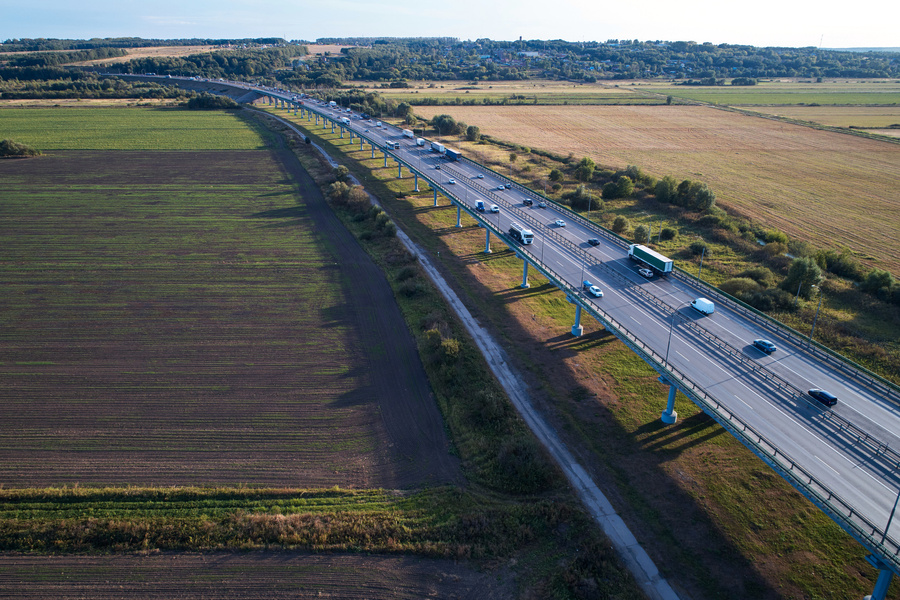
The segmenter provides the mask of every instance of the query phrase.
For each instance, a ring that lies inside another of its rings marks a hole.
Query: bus
[[[509,230],[509,234],[516,240],[521,243],[527,245],[532,244],[534,239],[534,235],[532,231],[516,223],[512,223]]]

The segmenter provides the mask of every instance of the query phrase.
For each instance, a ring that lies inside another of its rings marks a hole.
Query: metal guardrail
[[[384,148],[384,152],[426,180],[430,186],[452,200],[508,246],[514,248],[553,284],[600,322],[611,332],[741,442],[779,473],[862,544],[876,550],[893,572],[900,573],[900,544],[858,512],[848,503],[830,491],[811,474],[752,427],[730,411],[717,399],[645,344],[625,327],[590,301],[581,297],[581,290],[573,288],[563,277],[543,262],[526,246],[517,245],[500,229],[471,208],[454,194]],[[765,316],[679,270],[675,272],[679,279],[729,305],[755,322],[783,334],[787,330],[799,336],[795,331]],[[651,298],[657,307],[671,313],[673,309],[600,261],[593,260],[592,265],[600,265],[605,271],[626,282],[625,289],[647,299]],[[565,210],[573,218],[623,247],[628,245],[625,240],[555,203],[556,208]],[[831,411],[826,411],[825,420],[834,420],[839,430],[864,433]],[[693,331],[734,352],[732,347],[701,327],[691,324]],[[876,457],[883,454],[895,460],[894,469],[898,468],[897,454],[885,444],[876,445]],[[569,250],[591,256],[567,239],[551,231],[542,231],[563,242]],[[534,197],[546,198],[515,183],[516,188]],[[799,390],[788,384],[778,387],[795,395]],[[483,187],[482,192],[489,197],[500,199],[491,191]],[[860,443],[873,441],[871,437],[858,437]]]

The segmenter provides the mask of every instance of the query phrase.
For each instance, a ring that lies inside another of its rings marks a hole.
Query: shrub
[[[24,144],[18,143],[8,139],[0,141],[0,158],[15,158],[32,156],[36,156],[41,154],[40,152]]]
[[[695,241],[690,244],[689,249],[690,253],[696,256],[703,254],[708,248],[706,244],[702,241]]]
[[[398,271],[397,275],[395,276],[398,281],[404,281],[410,279],[419,275],[419,271],[417,267],[413,265],[407,265]]]
[[[721,290],[735,297],[739,297],[743,294],[751,294],[762,289],[758,282],[749,278],[735,277],[724,282],[719,286]]]
[[[630,228],[630,224],[628,220],[624,216],[618,215],[614,220],[612,226],[612,230],[616,233],[621,233],[625,232]]]
[[[676,238],[678,234],[677,229],[670,227],[664,227],[660,233],[660,239],[668,241]]]
[[[757,267],[752,267],[738,274],[738,278],[748,278],[753,280],[764,287],[771,287],[774,283],[775,277],[771,270],[763,266],[755,266]]]

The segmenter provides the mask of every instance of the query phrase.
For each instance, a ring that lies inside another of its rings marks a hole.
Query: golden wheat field
[[[415,107],[416,114],[427,119],[443,113],[480,128],[483,133],[527,146],[580,157],[589,155],[598,165],[615,168],[635,165],[658,177],[667,175],[704,181],[717,193],[718,203],[820,247],[848,247],[868,264],[900,273],[900,145],[816,129],[699,106],[569,106],[445,107]]]

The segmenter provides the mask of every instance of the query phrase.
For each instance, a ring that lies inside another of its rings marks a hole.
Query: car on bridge
[[[480,179],[484,179],[484,175],[479,173],[479,174],[476,175],[476,178]]]
[[[558,227],[566,227],[566,225],[565,221],[561,219],[557,219],[554,224]]]
[[[448,184],[454,184],[456,183],[455,179],[452,178],[448,180]]]
[[[542,201],[540,201],[538,205],[539,208],[546,208],[547,206],[546,202]]]
[[[533,200],[527,198],[523,200],[523,205],[528,206],[534,205],[533,204]]]
[[[502,184],[500,184],[497,189],[498,190],[505,190],[505,186]]]
[[[764,339],[753,339],[753,345],[758,349],[766,354],[770,354],[776,351],[777,348],[774,343],[768,340]]]
[[[500,210],[497,204],[492,204],[490,208],[490,212],[493,213],[498,213],[501,211]]]
[[[592,296],[598,298],[603,298],[603,293],[602,291],[599,287],[591,285],[587,290],[588,293]]]
[[[649,279],[653,277],[653,271],[647,268],[640,268],[639,270],[638,268],[638,273],[642,276]]]
[[[827,406],[834,406],[837,402],[837,397],[830,393],[824,390],[820,389],[811,389],[807,391],[809,395],[814,398],[821,403]]]

